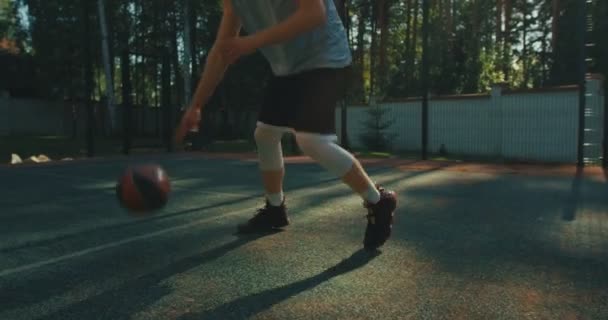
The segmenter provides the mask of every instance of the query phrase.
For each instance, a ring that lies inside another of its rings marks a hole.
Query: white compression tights
[[[335,136],[310,133],[295,132],[297,143],[302,151],[307,155],[319,163],[323,167],[337,176],[341,178],[351,169],[354,163],[354,157],[348,152],[335,143]],[[281,143],[281,139],[283,135],[288,130],[281,128],[263,124],[259,124],[255,131],[254,135],[258,150],[258,155],[260,164],[260,168],[264,171],[272,171],[281,170],[284,165]]]
[[[355,157],[335,143],[335,136],[310,133],[302,133],[295,133],[297,142],[300,148],[303,152],[337,177],[342,178],[352,169],[355,162]],[[256,129],[254,135],[258,149],[259,164],[261,171],[278,171],[284,169],[284,161],[282,152],[281,141],[283,134],[290,130],[260,123]],[[370,179],[368,189],[360,192],[360,196],[365,200],[372,203],[377,203],[380,199],[380,195],[373,182]],[[277,194],[268,194],[267,196],[270,202],[277,206],[283,199],[282,191]]]

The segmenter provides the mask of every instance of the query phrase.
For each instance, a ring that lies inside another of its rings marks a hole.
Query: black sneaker
[[[272,206],[267,200],[265,207],[258,209],[255,215],[245,223],[238,225],[237,229],[239,233],[243,233],[266,232],[276,230],[289,225],[289,220],[287,216],[287,209],[284,202],[278,206]]]
[[[368,250],[374,250],[381,246],[390,238],[391,234],[394,217],[394,213],[397,206],[397,197],[394,191],[388,191],[381,187],[377,186],[381,196],[380,200],[377,204],[364,203],[364,207],[368,208],[368,215],[366,216],[368,221],[367,227],[365,233],[364,244],[364,248]]]

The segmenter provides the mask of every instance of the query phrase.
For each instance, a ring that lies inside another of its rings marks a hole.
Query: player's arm
[[[234,11],[232,5],[231,0],[223,0],[223,15],[217,35],[217,38],[208,55],[204,69],[192,100],[191,107],[196,108],[200,110],[210,98],[224,76],[228,64],[220,53],[217,44],[221,40],[238,36],[241,28],[241,23]]]
[[[280,23],[250,36],[255,48],[259,48],[287,41],[303,33],[307,32],[320,26],[325,23],[327,19],[326,12],[327,9],[323,0],[296,0],[298,7],[295,13]]]
[[[241,23],[234,11],[232,5],[231,0],[223,0],[223,14],[216,40],[209,53],[199,82],[196,89],[191,102],[175,132],[174,141],[178,144],[182,143],[188,131],[197,126],[200,118],[201,111],[208,101],[224,76],[229,63],[220,52],[218,45],[224,39],[237,37],[241,28]]]

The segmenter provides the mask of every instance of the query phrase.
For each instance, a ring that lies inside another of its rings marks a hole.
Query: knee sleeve
[[[296,133],[296,139],[301,151],[319,163],[323,167],[337,176],[342,177],[351,169],[354,163],[354,157],[348,152],[335,143],[335,136],[330,136],[308,133]]]
[[[284,133],[282,129],[266,125],[259,124],[254,131],[254,138],[256,142],[260,169],[264,171],[274,171],[282,169],[284,165],[283,161],[283,157],[281,144],[281,140]]]

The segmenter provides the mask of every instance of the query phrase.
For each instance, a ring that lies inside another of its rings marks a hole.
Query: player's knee
[[[303,153],[309,156],[314,159],[320,152],[322,145],[327,143],[326,139],[319,134],[303,133],[299,132],[295,134],[296,142]]]
[[[259,126],[255,129],[254,136],[257,146],[260,168],[265,171],[274,171],[283,168],[283,163],[281,147],[280,143],[283,133],[282,131],[270,126]]]
[[[264,144],[275,144],[281,141],[282,134],[279,130],[275,130],[271,128],[267,127],[257,126],[254,132],[254,138],[257,145]]]
[[[342,176],[351,169],[354,162],[354,157],[349,153],[335,143],[335,136],[322,135],[307,133],[296,133],[296,140],[302,152],[318,162],[324,167],[338,176]]]

